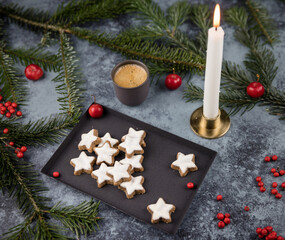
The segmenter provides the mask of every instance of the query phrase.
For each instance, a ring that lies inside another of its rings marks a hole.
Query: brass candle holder
[[[230,119],[228,114],[222,109],[220,109],[217,118],[213,119],[209,119],[204,116],[203,113],[203,107],[200,107],[193,112],[190,118],[190,124],[191,128],[195,134],[201,137],[209,139],[215,139],[221,137],[227,133],[230,128]]]

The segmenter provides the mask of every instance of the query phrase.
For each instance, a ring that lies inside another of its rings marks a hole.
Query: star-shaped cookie
[[[198,168],[195,164],[195,156],[194,154],[190,154],[184,155],[184,154],[180,152],[178,153],[177,154],[177,160],[176,160],[171,164],[171,168],[179,171],[179,172],[181,176],[185,176],[187,175],[189,171],[197,171],[198,169]]]
[[[143,186],[142,185],[144,181],[144,180],[143,176],[138,176],[136,177],[131,177],[131,180],[127,182],[123,182],[117,187],[120,189],[124,191],[126,195],[127,198],[129,199],[133,198],[135,194],[141,194],[145,193],[145,190]]]
[[[81,150],[86,150],[91,153],[96,145],[100,143],[101,141],[101,140],[98,136],[98,131],[96,129],[92,129],[87,133],[82,134],[81,136],[81,140],[78,145],[78,149]]]
[[[144,144],[145,144],[144,139],[146,135],[146,131],[142,130],[137,131],[132,128],[129,128],[128,134],[122,137],[122,143],[119,144],[118,149],[125,152],[128,158],[130,158],[135,154],[143,154],[144,152],[144,151],[141,145]]]
[[[111,146],[112,147],[116,146],[119,142],[120,141],[116,139],[111,137],[110,133],[107,132],[101,139],[101,141],[98,146],[98,147],[102,147],[105,143],[106,141],[110,141],[109,142]]]
[[[131,176],[130,174],[131,170],[131,166],[129,165],[122,164],[117,161],[116,161],[113,168],[109,170],[107,170],[107,175],[113,178],[113,183],[116,187],[117,186],[121,183],[125,181],[129,181],[131,180]]]
[[[125,164],[130,164],[132,168],[131,169],[132,174],[134,172],[140,172],[144,171],[144,169],[142,165],[143,159],[144,157],[141,155],[135,155],[130,158],[125,157],[125,158],[119,161],[120,163]]]
[[[113,167],[109,167],[104,163],[102,163],[99,169],[95,170],[91,173],[92,178],[98,179],[97,180],[97,184],[98,188],[100,188],[104,186],[106,184],[112,184],[113,182],[111,177],[106,174],[108,172],[106,171],[110,169]]]
[[[157,202],[155,204],[151,204],[147,206],[147,210],[152,214],[151,221],[153,223],[157,223],[160,221],[162,221],[166,223],[170,223],[172,221],[171,216],[171,212],[172,214],[175,210],[175,206],[172,204],[168,204],[162,199],[164,198],[159,198]]]
[[[115,148],[111,147],[111,145],[109,141],[107,141],[102,147],[98,147],[94,148],[94,151],[97,155],[97,159],[96,164],[99,165],[104,162],[108,165],[113,165],[115,160],[114,161],[114,157],[118,155],[119,154],[119,150]]]
[[[74,167],[74,175],[81,175],[82,171],[83,172],[90,174],[93,170],[93,165],[96,159],[96,158],[91,156],[87,156],[85,152],[81,152],[78,158],[74,158],[70,160],[70,164]]]

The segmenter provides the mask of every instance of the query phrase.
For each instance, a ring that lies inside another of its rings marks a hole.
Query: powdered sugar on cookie
[[[176,160],[171,164],[171,168],[178,170],[181,176],[185,176],[187,175],[189,171],[197,171],[198,169],[198,168],[195,163],[195,155],[193,154],[184,155],[184,154],[180,152],[178,153],[177,154],[177,160]]]
[[[94,151],[97,155],[97,159],[96,164],[98,165],[104,162],[109,165],[113,165],[114,163],[114,157],[119,154],[119,150],[115,148],[112,148],[110,142],[108,141],[101,147],[96,147],[94,150]]]
[[[132,168],[131,169],[132,172],[140,172],[144,171],[144,169],[142,165],[143,159],[144,157],[141,155],[135,155],[130,158],[125,157],[125,158],[119,161],[120,163],[125,164],[130,164]]]
[[[127,198],[129,199],[133,198],[135,194],[141,194],[145,193],[145,190],[143,186],[142,185],[144,181],[144,180],[143,176],[138,176],[136,177],[131,177],[131,180],[127,182],[123,182],[119,185],[119,189],[123,190],[126,194]]]
[[[74,175],[79,175],[83,172],[89,173],[89,174],[91,173],[93,169],[93,165],[95,161],[95,157],[89,156],[87,156],[85,152],[81,152],[78,158],[75,158],[71,159],[70,163],[74,168]]]
[[[81,140],[78,145],[78,149],[81,150],[87,150],[91,153],[92,152],[94,147],[101,142],[101,140],[98,136],[98,131],[96,129],[92,129],[87,133],[82,134],[81,136]]]
[[[119,142],[120,141],[116,139],[111,137],[110,133],[107,132],[101,139],[101,141],[98,146],[98,147],[102,147],[107,141],[110,143],[111,147],[112,147],[116,146]]]
[[[113,168],[112,167],[108,167],[105,163],[102,163],[100,166],[100,168],[92,172],[91,175],[93,178],[97,179],[97,184],[99,188],[103,187],[106,184],[112,184],[113,182],[111,177],[106,174],[108,169],[109,170]]]
[[[117,161],[116,161],[113,168],[109,170],[107,170],[107,175],[113,178],[113,183],[116,187],[117,186],[122,182],[126,181],[130,181],[131,179],[130,170],[131,172],[131,166],[129,165],[122,164]]]

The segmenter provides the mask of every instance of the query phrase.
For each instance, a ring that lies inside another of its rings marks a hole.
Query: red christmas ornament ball
[[[57,176],[58,178],[60,174],[58,173],[60,172],[55,171],[57,172],[53,172],[53,177],[57,178]]]
[[[257,75],[257,81],[251,82],[247,87],[247,93],[250,97],[254,98],[258,98],[262,96],[264,93],[264,87],[259,81],[259,75]]]
[[[89,114],[92,118],[100,118],[103,114],[103,107],[99,104],[92,104],[89,108],[88,110]]]
[[[34,80],[35,81],[40,79],[43,75],[43,70],[38,65],[34,64],[31,64],[26,67],[25,72],[26,77],[30,80]]]
[[[165,80],[165,86],[170,90],[174,90],[180,87],[182,83],[182,80],[180,76],[176,74],[172,73],[174,74],[171,74],[167,75],[166,79]]]
[[[194,183],[190,182],[188,184],[187,182],[187,186],[189,189],[193,189],[194,187]]]
[[[219,221],[218,226],[220,228],[224,228],[225,227],[225,223],[223,221]]]

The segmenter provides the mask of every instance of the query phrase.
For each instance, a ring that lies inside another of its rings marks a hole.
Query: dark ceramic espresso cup
[[[113,68],[111,75],[113,82],[115,92],[118,99],[124,104],[130,106],[135,106],[141,104],[147,97],[149,89],[150,82],[149,77],[149,71],[146,65],[139,61],[135,60],[127,60],[120,63]],[[147,75],[147,79],[140,85],[136,87],[131,88],[127,88],[119,86],[114,80],[115,75],[118,69],[123,66],[128,64],[132,64],[137,65],[141,67],[146,71]]]

